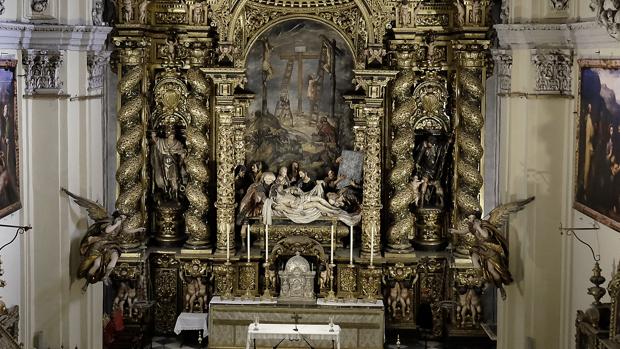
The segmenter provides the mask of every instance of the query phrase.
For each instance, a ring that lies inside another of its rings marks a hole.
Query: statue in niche
[[[482,24],[482,4],[480,0],[473,0],[472,7],[472,23],[477,24]]]
[[[93,8],[91,13],[92,17],[92,21],[94,26],[100,26],[104,25],[103,18],[103,10],[104,12],[103,4],[103,0],[95,0],[93,4]]]
[[[198,25],[203,24],[204,20],[204,11],[202,5],[202,3],[197,3],[194,7],[192,11],[192,17],[193,23]]]
[[[151,132],[152,146],[150,155],[150,159],[153,172],[154,182],[156,186],[162,193],[165,200],[179,202],[179,194],[185,191],[187,180],[184,163],[187,152],[182,142],[176,138],[174,126],[168,124],[164,129],[165,137],[158,137],[155,131]]]
[[[436,135],[428,135],[423,140],[420,145],[418,145],[414,151],[414,157],[416,172],[414,178],[414,186],[418,188],[415,200],[417,207],[426,207],[430,206],[437,207],[444,207],[444,194],[443,185],[441,181],[449,143],[442,144]]]
[[[122,16],[125,23],[129,23],[132,21],[133,15],[133,0],[121,0],[123,1],[122,10]]]
[[[139,10],[139,22],[142,24],[147,24],[148,7],[149,1],[150,0],[144,0],[140,3]]]

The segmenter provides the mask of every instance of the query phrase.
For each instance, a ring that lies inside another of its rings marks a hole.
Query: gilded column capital
[[[534,90],[538,92],[553,94],[570,94],[572,85],[572,75],[573,55],[572,50],[548,49],[538,49],[532,50],[531,57],[532,62],[536,67],[536,82]]]
[[[216,87],[215,92],[217,97],[231,97],[230,102],[232,105],[233,101],[233,96],[237,87],[244,87],[247,80],[245,69],[235,68],[206,68],[202,71],[210,76]]]
[[[490,42],[487,40],[458,40],[453,42],[453,47],[455,59],[458,66],[463,67],[484,67],[488,65],[489,55],[489,50]]]
[[[372,103],[376,104],[377,103],[381,104],[385,96],[385,90],[388,83],[397,75],[398,71],[386,70],[354,70],[354,81],[356,90],[364,90],[367,104]]]
[[[113,43],[116,48],[117,57],[120,64],[125,66],[136,65],[140,65],[145,63],[149,60],[147,56],[149,52],[148,49],[151,44],[151,39],[144,37],[113,37]]]

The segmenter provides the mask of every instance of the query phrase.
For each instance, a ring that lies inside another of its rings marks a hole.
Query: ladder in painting
[[[284,75],[281,82],[279,99],[276,108],[275,113],[275,117],[283,119],[289,117],[292,123],[292,113],[290,107],[289,91],[289,87],[294,65],[294,59],[289,59],[286,66],[285,70]]]

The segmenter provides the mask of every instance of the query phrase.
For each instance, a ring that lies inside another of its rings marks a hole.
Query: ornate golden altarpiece
[[[122,309],[127,321],[138,321],[149,308],[156,332],[170,333],[180,311],[206,311],[210,297],[277,297],[277,260],[298,252],[311,260],[317,268],[317,296],[338,299],[385,300],[387,328],[416,328],[416,314],[421,304],[431,307],[434,335],[481,335],[480,291],[484,285],[480,271],[473,268],[467,257],[455,258],[452,252],[466,256],[468,238],[453,240],[447,231],[472,213],[480,212],[481,168],[485,81],[490,71],[488,38],[490,5],[489,0],[337,0],[333,1],[313,0],[126,0],[119,1],[113,43],[115,49],[112,63],[118,78],[117,209],[128,216],[128,226],[148,228],[145,236],[123,236],[124,253],[114,273],[115,287],[114,307]],[[355,225],[355,257],[351,265],[346,244],[349,228],[337,224],[334,261],[328,259],[331,223],[311,225],[295,224],[269,226],[269,260],[265,260],[265,234],[262,225],[253,225],[250,257],[246,259],[244,234],[235,220],[239,203],[235,195],[235,169],[247,162],[245,130],[250,120],[249,107],[257,91],[246,90],[248,56],[258,37],[277,24],[302,20],[320,23],[341,37],[353,58],[351,92],[342,102],[352,109],[353,150],[364,153],[360,223]],[[441,150],[441,176],[423,173],[420,164],[433,146]],[[422,209],[419,187],[422,180],[435,192],[434,204]],[[458,304],[450,309],[440,306],[451,300]]]

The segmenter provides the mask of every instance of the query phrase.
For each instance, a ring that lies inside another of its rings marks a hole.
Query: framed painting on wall
[[[575,178],[575,192],[574,208],[600,222],[620,232],[620,60],[592,59],[579,60],[580,71],[579,90],[577,105],[577,140]]]
[[[19,163],[17,109],[16,71],[17,61],[9,59],[10,60],[0,60],[0,218],[14,212],[22,207],[20,199],[19,180]]]

